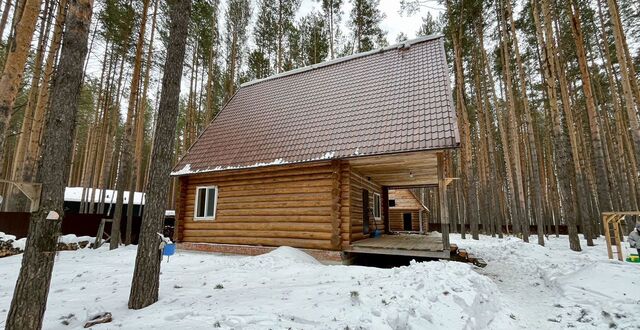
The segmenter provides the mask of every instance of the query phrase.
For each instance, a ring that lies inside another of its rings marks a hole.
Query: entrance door
[[[411,231],[412,229],[412,214],[410,213],[403,213],[403,227],[404,231]]]
[[[370,219],[369,216],[370,212],[369,207],[369,194],[368,190],[364,189],[362,190],[363,210],[362,208],[363,221],[363,234],[367,235],[369,232]]]

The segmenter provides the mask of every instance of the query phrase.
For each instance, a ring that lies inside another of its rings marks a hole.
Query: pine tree
[[[3,159],[8,126],[9,127],[15,101],[18,94],[20,85],[35,29],[40,8],[41,0],[25,0],[20,17],[15,28],[15,37],[10,40],[9,50],[4,63],[4,68],[0,77],[0,151],[0,173],[4,162]]]
[[[330,52],[330,42],[325,25],[324,19],[320,13],[312,12],[301,19],[298,30],[300,35],[300,49],[303,59],[302,58],[303,65],[311,65],[319,63],[326,59]]]
[[[247,60],[248,70],[248,76],[247,78],[251,80],[256,79],[260,79],[268,77],[272,73],[270,62],[267,56],[260,49],[254,49],[249,55]]]
[[[136,260],[128,305],[130,309],[140,309],[155,303],[158,299],[161,252],[158,248],[160,241],[158,233],[162,231],[170,178],[168,174],[171,168],[174,139],[173,135],[175,131],[179,108],[180,84],[182,75],[191,9],[191,0],[169,0],[170,26],[169,40],[162,82],[162,86],[153,146],[149,183],[146,192],[146,209],[143,216]]]
[[[336,51],[339,35],[340,37],[340,31],[339,29],[342,15],[341,8],[343,0],[318,0],[316,1],[321,2],[325,20],[325,27],[327,31],[326,33],[328,37],[329,41],[329,54],[331,59],[334,59],[336,55]]]
[[[224,99],[229,100],[235,92],[240,76],[240,70],[244,56],[247,39],[247,31],[251,14],[251,8],[249,0],[230,0],[227,4],[227,9],[225,15],[225,27],[226,33],[224,38],[226,49],[225,59],[226,63],[226,71],[224,79]]]
[[[54,263],[56,247],[62,219],[64,215],[64,192],[69,173],[68,169],[71,163],[72,144],[83,77],[83,63],[88,51],[89,26],[91,21],[93,2],[89,0],[70,0],[64,38],[58,68],[52,90],[52,107],[57,110],[48,114],[43,135],[47,143],[43,146],[42,159],[39,165],[36,180],[42,184],[41,201],[38,210],[31,214],[30,228],[20,270],[6,324],[6,329],[41,329]]]
[[[442,18],[441,16],[438,20],[434,19],[431,13],[427,12],[426,16],[422,17],[422,24],[416,34],[420,36],[426,36],[441,33],[443,28]]]
[[[350,18],[349,25],[352,29],[353,49],[352,51],[357,53],[364,52],[387,45],[386,38],[386,32],[381,29],[380,25],[385,16],[378,8],[379,4],[379,0],[352,0],[353,8],[350,14]]]
[[[120,225],[124,200],[124,192],[126,188],[131,188],[132,177],[133,167],[132,155],[134,144],[134,118],[136,109],[138,104],[139,88],[141,77],[142,59],[148,9],[150,0],[143,0],[143,8],[140,17],[140,27],[135,45],[134,62],[134,66],[131,79],[131,88],[130,90],[121,149],[122,152],[118,168],[118,175],[116,205],[111,232],[110,249],[116,249],[120,242]],[[130,244],[131,239],[132,213],[127,216],[125,244]],[[128,212],[132,212],[134,191],[129,189],[128,204]]]

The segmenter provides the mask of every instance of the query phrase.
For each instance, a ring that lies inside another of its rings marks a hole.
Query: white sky
[[[410,39],[416,36],[416,34],[422,23],[422,18],[429,10],[433,17],[438,17],[439,12],[444,12],[444,7],[437,5],[435,0],[428,8],[422,8],[420,12],[416,13],[409,17],[405,15],[400,15],[400,0],[380,0],[379,8],[386,16],[381,25],[383,30],[387,31],[387,39],[390,44],[394,44],[399,33],[403,31]],[[321,4],[316,0],[303,0],[299,12],[299,16],[304,16],[313,9],[321,12]],[[352,7],[352,0],[346,0],[342,7],[342,18],[343,32],[346,32],[346,27]],[[440,8],[443,10],[436,10]]]

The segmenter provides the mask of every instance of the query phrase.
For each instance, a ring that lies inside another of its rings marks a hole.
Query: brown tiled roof
[[[315,66],[300,69],[242,85],[235,95],[205,130],[175,167],[173,175],[280,164],[425,150],[458,147],[459,139],[442,36],[431,36],[370,52],[328,62]]]

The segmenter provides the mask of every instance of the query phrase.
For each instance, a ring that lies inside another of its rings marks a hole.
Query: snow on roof
[[[171,176],[177,176],[189,174],[203,173],[220,171],[236,169],[244,169],[260,167],[275,165],[279,165],[288,164],[289,162],[282,159],[281,157],[270,162],[259,162],[251,165],[243,166],[218,166],[214,168],[210,168],[194,170],[191,169],[191,164],[187,164],[181,169],[177,171],[171,172]],[[321,156],[304,160],[299,162],[308,162],[320,160],[325,160],[334,158],[336,152],[325,152]]]
[[[90,201],[92,195],[94,202],[101,202],[104,193],[104,199],[105,203],[116,203],[117,197],[117,191],[109,189],[101,190],[103,189],[95,189],[95,193],[93,188],[73,187],[65,187],[65,193],[64,200],[68,202],[81,202],[83,199],[83,188],[85,193],[84,200],[86,201]],[[142,192],[134,192],[133,205],[144,205],[145,194]],[[129,200],[129,191],[124,191],[123,199],[125,204],[128,204]]]

